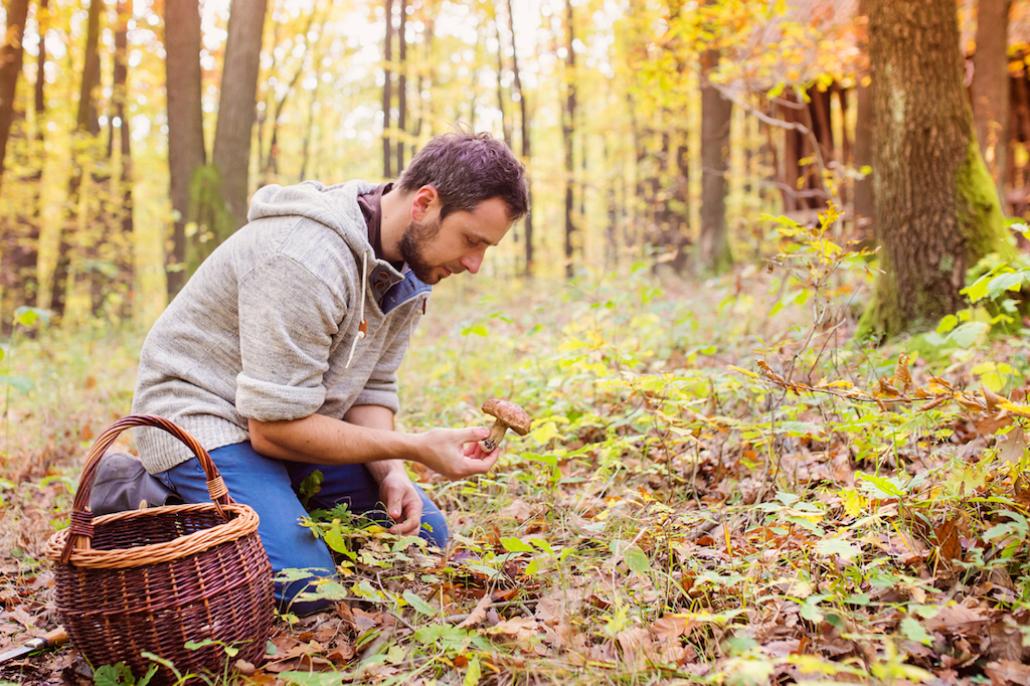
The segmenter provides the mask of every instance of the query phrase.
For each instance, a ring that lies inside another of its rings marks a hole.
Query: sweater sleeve
[[[379,405],[391,410],[396,414],[399,410],[397,372],[410,342],[410,336],[419,315],[414,313],[418,309],[413,307],[410,315],[402,322],[384,350],[364,387],[355,401],[355,405]]]
[[[279,254],[252,270],[240,280],[238,298],[240,348],[242,368],[237,377],[235,404],[240,415],[260,421],[279,421],[303,418],[316,412],[324,403],[326,396],[323,377],[329,367],[328,360],[332,339],[343,316],[344,299],[334,292],[328,285],[293,258]]]

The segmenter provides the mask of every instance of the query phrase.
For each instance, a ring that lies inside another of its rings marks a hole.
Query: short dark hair
[[[417,153],[400,177],[399,186],[403,191],[415,191],[428,184],[436,189],[441,201],[440,220],[455,211],[471,211],[483,201],[496,197],[501,198],[507,206],[509,216],[513,222],[524,216],[528,210],[528,190],[524,167],[505,144],[495,139],[489,133],[448,133],[433,138]]]

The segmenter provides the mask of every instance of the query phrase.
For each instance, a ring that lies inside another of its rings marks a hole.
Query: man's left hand
[[[395,523],[389,530],[392,534],[401,535],[411,535],[417,533],[420,526],[423,508],[423,503],[413,483],[402,469],[395,469],[386,474],[379,482],[379,491],[380,499],[385,506],[388,514]]]

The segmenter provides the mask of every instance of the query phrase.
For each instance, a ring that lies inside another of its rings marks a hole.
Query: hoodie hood
[[[375,189],[377,185],[363,181],[354,181],[328,186],[315,181],[306,181],[299,184],[285,186],[274,184],[262,187],[252,195],[247,221],[273,217],[305,217],[321,224],[339,235],[351,249],[360,265],[363,260],[377,269],[386,268],[398,278],[403,276],[384,260],[376,260],[373,249],[368,240],[366,223],[356,198]]]

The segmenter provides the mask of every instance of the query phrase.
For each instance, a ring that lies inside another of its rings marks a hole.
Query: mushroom
[[[501,399],[494,398],[486,401],[481,408],[483,412],[496,418],[489,436],[480,442],[481,447],[488,452],[493,452],[502,439],[508,428],[520,435],[526,435],[531,427],[532,419],[524,409],[515,403]]]

